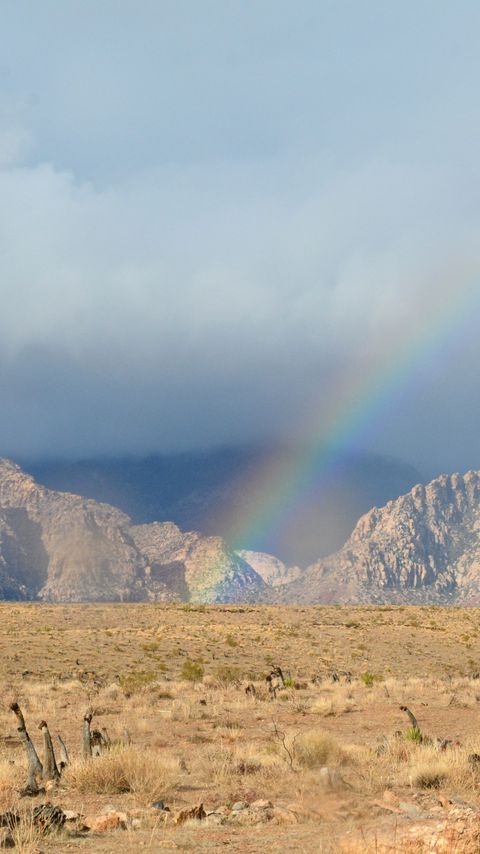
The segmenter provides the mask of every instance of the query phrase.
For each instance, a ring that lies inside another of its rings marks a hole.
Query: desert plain
[[[299,852],[479,852],[480,846],[480,732],[480,610],[433,607],[294,607],[239,605],[48,605],[5,603],[0,606],[0,811],[13,810],[21,820],[11,833],[18,852],[101,852],[105,854],[166,851]],[[42,758],[41,719],[47,720],[59,759],[57,733],[63,737],[70,756],[59,782],[33,798],[20,796],[26,781],[26,759],[10,704],[19,703],[31,738]],[[61,829],[43,833],[30,822],[33,807],[50,801],[70,816]],[[92,725],[109,741],[98,757],[81,757],[82,720],[87,710],[93,713]],[[272,694],[265,679],[274,667],[281,667],[286,685]],[[419,725],[414,728],[402,706],[412,711]],[[188,818],[188,811],[202,805],[196,816]]]

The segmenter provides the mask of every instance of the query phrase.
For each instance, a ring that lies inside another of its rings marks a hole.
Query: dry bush
[[[358,707],[351,692],[346,693],[342,692],[338,696],[332,695],[319,697],[313,700],[309,707],[309,712],[323,717],[334,716],[347,713],[352,711]]]
[[[449,774],[448,764],[437,759],[433,760],[426,758],[422,758],[409,769],[410,786],[417,788],[439,788],[447,781]]]
[[[136,794],[139,798],[148,802],[172,792],[178,784],[181,776],[181,771],[178,759],[164,753],[156,754],[145,750],[140,752],[130,747],[110,751],[93,760],[78,761],[69,766],[65,774],[65,783],[83,794],[117,794],[129,792]]]
[[[271,749],[271,745],[254,742],[245,742],[232,748],[224,744],[206,746],[201,752],[197,753],[194,770],[195,777],[206,782],[212,782],[223,791],[233,784],[238,786],[242,780],[246,782],[255,779],[257,784],[260,779],[266,783],[285,777],[285,763],[283,758],[278,752]]]
[[[331,762],[339,763],[345,761],[346,755],[334,737],[320,730],[310,730],[290,740],[292,752],[294,759],[301,767],[308,768],[312,768],[325,765]]]
[[[11,834],[15,844],[15,851],[19,854],[37,854],[40,850],[41,835],[34,826],[30,818],[27,816],[22,818],[18,825],[12,829]]]
[[[224,742],[232,744],[236,743],[244,737],[244,732],[242,727],[236,726],[230,726],[221,726],[216,728],[216,735]]]
[[[256,774],[260,775],[266,779],[272,779],[285,774],[285,764],[284,760],[275,749],[273,752],[270,744],[268,744],[251,741],[236,745],[233,755],[233,768],[235,773],[245,776]]]

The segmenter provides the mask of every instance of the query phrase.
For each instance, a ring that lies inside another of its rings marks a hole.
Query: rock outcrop
[[[102,601],[137,601],[331,603],[390,603],[480,605],[480,472],[438,477],[426,486],[416,485],[409,493],[363,515],[343,548],[302,571],[264,553],[230,550],[221,538],[182,531],[172,521],[134,525],[128,515],[110,505],[42,487],[13,463],[0,458],[0,599],[60,602]]]
[[[311,565],[298,580],[279,589],[275,596],[286,602],[385,603],[389,602],[420,604],[425,603],[479,605],[480,601],[480,472],[470,472],[465,475],[442,475],[425,486],[417,485],[408,494],[388,503],[381,509],[374,508],[360,519],[349,539],[340,551]]]
[[[298,566],[289,567],[279,559],[267,553],[248,550],[240,550],[235,553],[246,561],[264,581],[268,585],[275,587],[294,581],[302,575],[302,571]]]
[[[183,533],[171,523],[134,526],[128,516],[112,506],[67,493],[55,492],[39,485],[12,462],[0,458],[0,598],[65,602],[98,601],[185,601],[218,602],[259,599],[266,585],[248,563],[227,548],[219,537],[202,537],[196,533]]]

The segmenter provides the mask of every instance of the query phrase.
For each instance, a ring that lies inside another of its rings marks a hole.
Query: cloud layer
[[[480,123],[475,108],[480,59],[475,42],[480,13],[470,2],[453,12],[449,3],[405,3],[395,11],[375,2],[360,11],[359,4],[288,3],[186,3],[85,3],[10,4],[3,30],[0,111],[0,220],[1,286],[0,345],[1,453],[15,455],[143,452],[250,440],[272,434],[300,435],[314,411],[320,428],[338,387],[363,361],[389,364],[413,331],[430,336],[435,302],[448,298],[454,315],[455,293],[478,276],[478,150]],[[434,466],[480,465],[476,448],[480,403],[473,367],[480,355],[475,330],[464,317],[452,318],[427,359],[420,351],[401,399],[394,397],[381,425],[368,439],[374,448]],[[28,11],[28,32],[20,23]]]

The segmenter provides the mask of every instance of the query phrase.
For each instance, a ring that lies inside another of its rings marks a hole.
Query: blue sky
[[[387,359],[390,345],[420,320],[428,330],[430,307],[437,294],[478,276],[479,52],[480,5],[474,2],[262,2],[169,2],[142,0],[44,0],[40,3],[0,0],[0,395],[5,407],[0,425],[0,453],[11,455],[147,452],[253,440],[270,435],[297,436],[308,410],[335,394],[335,385],[364,356]],[[480,349],[473,331],[453,347],[440,348],[436,362],[419,366],[416,388],[372,441],[372,447],[433,468],[480,466],[477,448],[480,402],[475,373]]]

